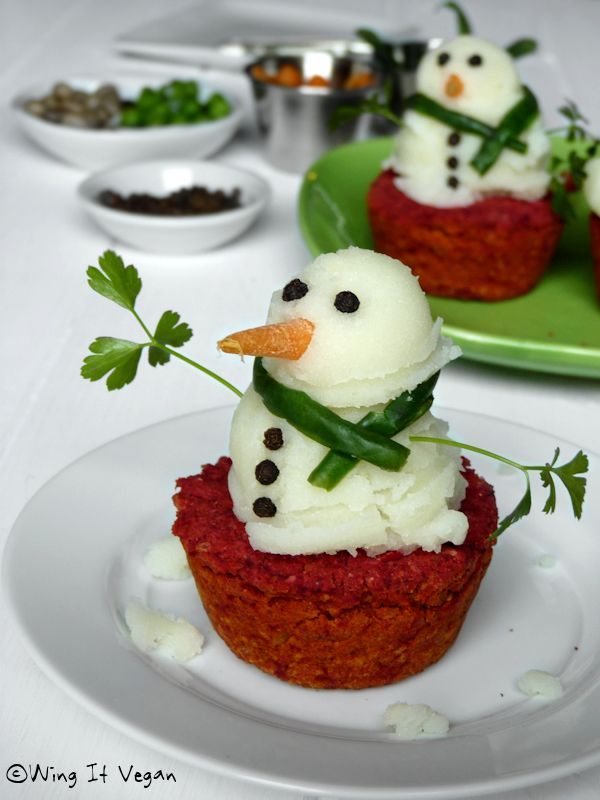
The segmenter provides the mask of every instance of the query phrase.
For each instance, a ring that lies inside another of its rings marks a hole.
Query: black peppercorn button
[[[461,138],[459,133],[455,131],[455,132],[450,133],[447,139],[447,142],[449,146],[457,146],[459,143]]]
[[[253,504],[253,510],[256,516],[263,518],[269,518],[275,516],[277,509],[272,500],[266,497],[258,497]]]
[[[478,54],[473,54],[475,55],[470,56],[468,60],[468,64],[475,67],[480,66],[482,65],[483,61],[482,56]]]
[[[342,291],[337,294],[334,303],[335,308],[342,313],[353,313],[360,307],[360,302],[357,296],[353,293],[349,291]]]
[[[447,180],[447,184],[450,188],[455,189],[459,186],[459,180],[454,175],[450,175]]]
[[[438,55],[437,59],[437,63],[441,66],[442,66],[449,62],[450,58],[450,56],[447,52],[443,52]]]
[[[458,159],[454,156],[452,156],[447,159],[447,166],[452,169],[456,169],[458,167],[459,163]]]
[[[289,282],[284,288],[282,294],[282,299],[287,302],[300,299],[306,295],[308,291],[308,286],[302,281],[296,278]]]
[[[264,437],[263,442],[266,448],[270,450],[277,450],[281,448],[284,443],[282,431],[280,428],[269,428],[264,433]]]
[[[263,485],[270,485],[279,477],[279,469],[273,461],[267,459],[260,462],[255,469],[255,477],[258,482]]]

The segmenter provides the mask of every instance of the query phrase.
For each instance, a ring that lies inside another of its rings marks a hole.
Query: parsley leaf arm
[[[98,259],[99,267],[91,266],[87,269],[88,285],[97,293],[131,312],[149,340],[142,343],[111,337],[99,337],[89,346],[90,354],[85,358],[81,371],[82,377],[95,381],[107,376],[106,385],[109,390],[121,389],[135,379],[142,351],[147,347],[149,364],[154,367],[168,363],[172,355],[217,381],[240,397],[242,393],[223,377],[174,349],[183,345],[192,337],[193,331],[185,322],[181,322],[179,313],[170,310],[163,313],[153,334],[137,312],[135,304],[142,287],[142,282],[134,265],[125,266],[121,257],[109,249]]]
[[[529,472],[539,472],[543,486],[549,489],[549,495],[543,508],[544,513],[553,513],[556,505],[556,494],[553,476],[559,477],[569,495],[575,517],[579,520],[581,516],[586,487],[586,478],[581,476],[588,471],[589,463],[588,457],[581,450],[568,462],[560,467],[555,465],[561,451],[556,447],[553,462],[542,465],[524,465],[483,448],[443,438],[414,435],[408,438],[413,442],[428,442],[462,449],[484,455],[513,467],[523,472],[526,480],[526,491],[514,510],[502,520],[490,538],[495,539],[516,521],[529,514],[531,507],[531,490]]]

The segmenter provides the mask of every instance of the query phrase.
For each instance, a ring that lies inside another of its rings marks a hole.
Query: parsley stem
[[[148,337],[154,344],[154,340],[152,334],[144,323],[141,318],[133,307],[131,311],[134,316]]]
[[[502,462],[524,472],[533,471],[540,471],[546,468],[548,465],[524,465],[485,449],[452,440],[423,436],[413,435],[409,437],[410,441],[417,441],[435,443],[463,449],[481,454]]]
[[[423,436],[413,435],[408,437],[410,441],[416,441],[434,443],[454,447],[471,451],[487,456],[523,471],[529,470],[542,469],[542,467],[526,467],[512,460],[485,449],[448,439]]]
[[[159,348],[173,356],[191,365],[216,380],[224,386],[229,389],[239,397],[243,397],[243,393],[224,378],[211,370],[156,340],[136,311],[131,309],[134,316],[148,337],[151,341],[145,346],[153,346]]]
[[[229,389],[239,397],[243,397],[243,393],[224,378],[206,367],[205,367],[180,353],[152,339],[152,344],[173,356],[191,365],[216,380],[224,386]]]

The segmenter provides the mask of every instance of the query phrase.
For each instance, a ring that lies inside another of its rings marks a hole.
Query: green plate
[[[597,304],[587,225],[587,208],[579,197],[578,218],[567,224],[557,253],[549,269],[535,289],[520,298],[491,303],[430,297],[432,312],[445,320],[444,329],[471,359],[525,369],[596,378],[600,377],[600,308]],[[380,171],[382,162],[391,150],[392,139],[374,139],[348,145],[329,151],[307,171],[299,195],[299,224],[306,242],[313,256],[353,245],[372,249],[373,243],[367,217],[365,198],[369,185]]]

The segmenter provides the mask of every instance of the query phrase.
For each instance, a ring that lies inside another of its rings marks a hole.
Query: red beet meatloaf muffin
[[[311,688],[356,689],[392,683],[419,672],[440,659],[455,640],[493,554],[490,536],[497,526],[497,508],[492,488],[464,462],[464,476],[469,484],[461,508],[470,523],[467,538],[461,546],[445,544],[439,553],[417,550],[408,555],[393,550],[372,558],[360,549],[355,557],[346,551],[334,554],[280,555],[259,552],[250,546],[244,525],[234,515],[227,482],[231,461],[223,456],[215,465],[206,465],[199,475],[180,479],[174,500],[178,513],[172,532],[181,539],[202,600],[213,626],[232,651],[242,659],[283,680]]]
[[[525,294],[535,286],[545,271],[560,238],[564,223],[552,209],[550,197],[528,202],[509,197],[494,197],[479,201],[467,207],[441,208],[417,203],[397,188],[394,182],[396,175],[392,170],[386,170],[372,183],[367,199],[368,213],[376,250],[403,261],[419,276],[421,287],[430,295],[494,301],[506,299]]]

